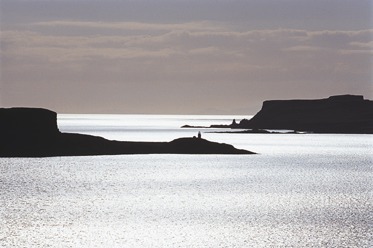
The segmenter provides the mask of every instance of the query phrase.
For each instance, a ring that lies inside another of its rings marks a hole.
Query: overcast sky
[[[338,94],[361,94],[373,100],[372,71],[373,39],[372,0],[146,0],[0,0],[1,41],[0,52],[0,107],[21,106],[46,107],[61,113],[143,113],[166,114],[254,114],[260,109],[262,101],[269,99],[322,98]]]

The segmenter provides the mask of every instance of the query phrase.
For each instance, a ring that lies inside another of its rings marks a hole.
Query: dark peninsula
[[[101,137],[80,134],[68,133],[61,133],[58,128],[57,123],[57,114],[50,110],[38,108],[0,108],[0,157],[38,157],[61,156],[109,155],[130,154],[254,154],[253,152],[237,149],[231,145],[212,142],[199,138],[182,138],[174,140],[170,142],[137,142],[115,141],[108,140]]]
[[[247,133],[259,133],[255,130],[294,130],[294,133],[302,132],[313,133],[333,133],[356,134],[373,134],[373,101],[364,99],[363,96],[355,95],[337,95],[325,99],[305,100],[274,100],[264,101],[262,108],[252,119],[244,119],[237,123],[234,121],[229,125],[212,125],[208,128],[250,129]]]

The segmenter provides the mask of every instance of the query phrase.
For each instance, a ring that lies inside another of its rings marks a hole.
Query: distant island
[[[291,131],[271,131],[264,129],[245,129],[247,130],[235,131],[224,131],[206,132],[209,133],[227,133],[242,134],[246,134],[250,133],[253,134],[300,134],[305,132]]]
[[[295,134],[300,132],[319,133],[333,133],[356,134],[373,134],[373,101],[364,99],[364,97],[359,95],[337,95],[325,99],[305,100],[270,100],[264,102],[261,110],[251,119],[244,119],[237,123],[234,119],[231,125],[212,125],[207,128],[249,129],[249,131],[242,133],[274,133],[262,131],[265,130],[293,130]],[[182,128],[193,128],[193,126],[186,125]]]
[[[0,108],[0,157],[38,157],[61,156],[113,155],[126,154],[255,154],[246,150],[237,149],[228,144],[212,142],[201,138],[194,137],[176,139],[170,142],[137,142],[115,141],[108,140],[101,137],[88,135],[69,133],[61,133],[58,128],[57,123],[57,113],[46,109],[38,108]]]

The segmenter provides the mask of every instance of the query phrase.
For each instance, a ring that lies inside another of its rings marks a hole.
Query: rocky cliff
[[[231,124],[230,128],[255,129],[284,129],[320,133],[373,133],[373,101],[365,100],[363,96],[349,95],[341,95],[337,96],[332,96],[326,99],[308,100],[273,100],[264,102],[261,110],[250,120],[245,119],[235,125]]]

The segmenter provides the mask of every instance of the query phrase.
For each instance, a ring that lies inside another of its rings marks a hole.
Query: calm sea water
[[[60,131],[92,134],[118,140],[168,141],[183,136],[194,136],[200,130],[204,138],[220,142],[231,143],[237,147],[258,152],[258,155],[135,155],[43,158],[0,158],[0,247],[373,247],[373,135],[285,134],[228,134],[206,133],[215,130],[197,129],[179,129],[182,124],[201,125],[228,123],[240,116],[169,116],[131,115],[59,115]]]

